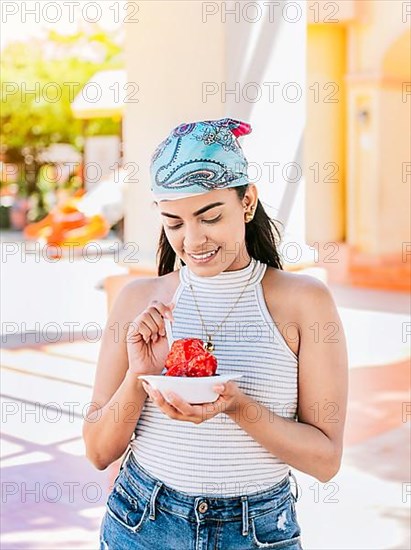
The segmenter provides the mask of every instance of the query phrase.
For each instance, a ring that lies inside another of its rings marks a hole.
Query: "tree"
[[[51,29],[44,38],[32,38],[25,42],[12,42],[3,51],[1,65],[2,94],[0,119],[2,126],[1,150],[4,158],[23,164],[28,196],[35,192],[38,175],[41,164],[38,159],[39,153],[52,143],[70,143],[80,150],[82,146],[82,122],[73,117],[70,104],[74,97],[94,74],[100,70],[122,68],[122,29],[106,32],[97,23],[87,25],[70,35],[63,35]],[[119,134],[119,123],[110,119],[95,119],[89,126],[87,135]]]

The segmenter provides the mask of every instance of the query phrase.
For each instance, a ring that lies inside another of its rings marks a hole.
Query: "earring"
[[[247,212],[245,215],[245,222],[248,223],[252,220],[254,216],[253,212],[255,208],[255,206],[251,206],[250,208],[250,212]]]

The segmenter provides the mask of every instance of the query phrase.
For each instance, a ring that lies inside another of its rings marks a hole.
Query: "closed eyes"
[[[209,220],[201,220],[205,223],[208,224],[212,224],[218,222],[221,218],[222,217],[221,215],[216,218]],[[168,229],[174,230],[178,229],[183,225],[181,224],[173,226],[167,226]]]

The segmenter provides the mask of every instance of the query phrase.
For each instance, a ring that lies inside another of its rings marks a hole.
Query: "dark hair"
[[[250,256],[272,267],[283,270],[281,259],[277,249],[277,241],[280,242],[281,236],[273,220],[267,214],[259,199],[258,199],[256,208],[253,219],[246,224],[246,231],[245,238],[247,251]],[[158,277],[167,274],[176,269],[176,255],[167,238],[164,227],[162,227],[156,256],[158,259]],[[238,198],[242,200],[248,187],[248,184],[230,188],[236,191]],[[180,259],[181,265],[186,264]]]

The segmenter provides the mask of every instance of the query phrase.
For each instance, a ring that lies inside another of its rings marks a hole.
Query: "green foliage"
[[[62,35],[52,29],[45,38],[32,38],[25,42],[12,42],[4,49],[0,65],[1,71],[3,96],[1,113],[2,135],[2,149],[16,156],[16,151],[21,153],[23,159],[26,153],[34,156],[42,149],[52,143],[65,142],[81,147],[82,122],[73,117],[70,105],[75,96],[95,73],[101,70],[122,68],[121,30],[106,32],[95,24],[91,24],[71,35]],[[95,119],[90,127],[88,135],[112,134],[119,132],[119,123],[110,119]],[[55,102],[56,92],[62,95]],[[16,92],[6,95],[7,90]],[[27,93],[35,89],[37,93]]]
[[[51,29],[43,38],[32,38],[26,41],[11,42],[3,51],[0,64],[2,93],[0,120],[2,128],[1,149],[7,162],[15,163],[21,167],[18,181],[19,197],[29,196],[32,204],[28,217],[29,221],[37,221],[47,214],[49,207],[48,200],[54,190],[45,185],[41,173],[41,163],[38,158],[39,153],[52,143],[70,143],[78,149],[82,147],[83,122],[73,117],[71,103],[87,82],[100,70],[123,68],[122,51],[122,29],[106,32],[97,24],[87,24],[71,35],[63,35]],[[105,118],[92,120],[87,126],[87,136],[118,134],[120,122]],[[80,185],[74,176],[68,184],[74,189]]]

